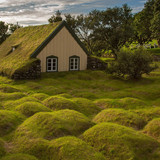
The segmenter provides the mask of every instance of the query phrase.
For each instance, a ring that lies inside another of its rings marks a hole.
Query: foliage
[[[140,160],[144,159],[147,160],[154,159],[154,156],[156,151],[159,147],[159,143],[151,138],[130,128],[115,124],[111,123],[101,123],[97,125],[96,125],[84,132],[83,137],[84,141],[85,141],[92,146],[98,150],[96,151],[100,151],[109,159],[121,160],[132,159]]]
[[[0,22],[0,43],[1,45],[3,41],[4,42],[8,36],[7,32],[8,30],[8,26],[5,22],[1,21]]]
[[[152,71],[156,69],[157,68],[156,64],[155,66],[151,66],[153,62],[152,57],[148,52],[142,49],[139,49],[134,51],[128,50],[121,50],[118,55],[117,60],[117,61],[111,63],[109,67],[106,72],[117,76],[120,77],[125,77],[126,75],[131,79],[137,79],[141,78],[143,74],[148,74]]]
[[[59,10],[55,12],[55,15],[52,15],[48,20],[49,23],[59,22],[62,21],[61,12]]]

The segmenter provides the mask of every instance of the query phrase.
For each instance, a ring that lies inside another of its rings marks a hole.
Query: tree
[[[6,22],[0,21],[0,44],[3,43],[3,40],[4,42],[9,35],[7,32],[8,30],[8,24],[4,23]]]
[[[8,24],[9,26],[9,31],[12,33],[17,29],[22,27],[18,24],[18,21],[17,24],[10,24],[12,23]]]
[[[152,38],[158,39],[157,40],[159,48],[160,46],[160,1],[159,0],[155,0],[154,6],[153,19],[151,21],[151,27],[150,28],[152,32]]]
[[[108,8],[106,11],[102,11],[99,18],[97,20],[93,34],[95,37],[94,39],[96,44],[97,41],[99,41],[99,45],[102,45],[104,50],[111,50],[112,52],[115,56],[116,59],[117,55],[117,51],[119,51],[123,46],[132,42],[133,31],[133,27],[132,25],[133,19],[131,11],[132,11],[126,4],[122,6],[124,7],[119,8],[121,7]]]
[[[55,12],[55,15],[52,15],[48,20],[49,23],[52,23],[62,21],[61,12],[59,10]]]
[[[152,65],[153,60],[151,54],[141,48],[139,49],[134,51],[128,50],[121,50],[118,55],[116,61],[111,63],[107,70],[107,73],[109,73],[119,77],[123,77],[127,76],[131,79],[139,79],[144,74],[148,74],[152,71],[158,67],[156,65]]]

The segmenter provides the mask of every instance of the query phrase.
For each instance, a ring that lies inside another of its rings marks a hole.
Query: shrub
[[[118,53],[117,60],[114,62],[110,63],[110,64],[106,72],[112,74],[116,76],[121,77],[127,76],[132,79],[137,79],[141,78],[142,74],[148,74],[152,71],[158,67],[152,65],[153,60],[151,59],[153,59],[150,53],[145,50],[141,49],[138,49],[134,51],[128,50],[122,50]]]
[[[17,153],[19,154],[14,154],[8,155],[2,158],[1,160],[39,160],[33,156],[25,154]]]
[[[158,142],[151,138],[130,128],[122,126],[117,124],[109,123],[101,123],[97,125],[96,125],[84,132],[83,137],[84,141],[85,141],[99,151],[101,151],[108,159],[123,160],[127,160],[131,159],[136,160],[154,160],[154,156],[156,160],[157,157],[157,160],[160,159],[160,155],[158,154],[158,150],[160,146]]]
[[[134,113],[133,112],[120,109],[106,109],[102,111],[97,115],[95,117],[93,120],[93,122],[97,123],[106,122],[111,122],[126,126],[136,128],[134,129],[139,129],[143,128],[146,123],[141,117]]]
[[[16,129],[17,126],[23,122],[25,118],[24,117],[24,116],[17,112],[8,111],[4,110],[0,110],[0,136],[4,136],[9,133],[15,129]]]
[[[76,111],[65,109],[67,110],[63,110],[52,112],[43,112],[37,113],[22,123],[17,129],[15,133],[15,138],[19,138],[24,136],[32,138],[40,138],[51,139],[67,135],[78,135],[93,125],[93,124],[87,117],[80,113]]]
[[[149,134],[147,135],[151,136],[159,141],[160,141],[160,118],[155,118],[157,119],[154,119],[147,124],[144,129],[144,133]]]
[[[3,140],[1,138],[0,140],[0,158],[6,154],[6,153],[4,145],[5,145]]]
[[[16,111],[18,111],[28,117],[32,116],[33,115],[38,112],[49,112],[53,111],[50,109],[38,102],[25,102],[15,108]]]
[[[56,139],[52,141],[48,148],[48,152],[47,155],[49,155],[49,159],[52,160],[106,160],[106,159],[102,154],[97,152],[90,146],[85,142],[75,137],[71,137],[70,136],[66,137],[63,137]]]

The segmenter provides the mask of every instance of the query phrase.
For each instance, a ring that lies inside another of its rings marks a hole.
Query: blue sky
[[[4,21],[10,23],[15,23],[17,22],[22,25],[36,25],[43,24],[47,23],[48,18],[58,10],[60,10],[63,14],[68,13],[76,15],[79,14],[84,14],[89,13],[92,9],[104,10],[109,7],[120,6],[122,6],[122,4],[127,3],[133,10],[133,14],[142,10],[145,2],[147,1],[145,0],[0,0],[0,21]]]

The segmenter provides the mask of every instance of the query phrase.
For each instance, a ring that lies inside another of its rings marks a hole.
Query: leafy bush
[[[155,64],[154,66],[152,65],[153,59],[150,53],[145,50],[141,49],[138,49],[134,51],[128,50],[121,50],[118,55],[117,58],[117,60],[111,63],[110,64],[108,67],[106,72],[114,75],[119,77],[123,77],[127,76],[131,79],[137,79],[141,78],[142,74],[148,74],[152,71],[158,67]]]

